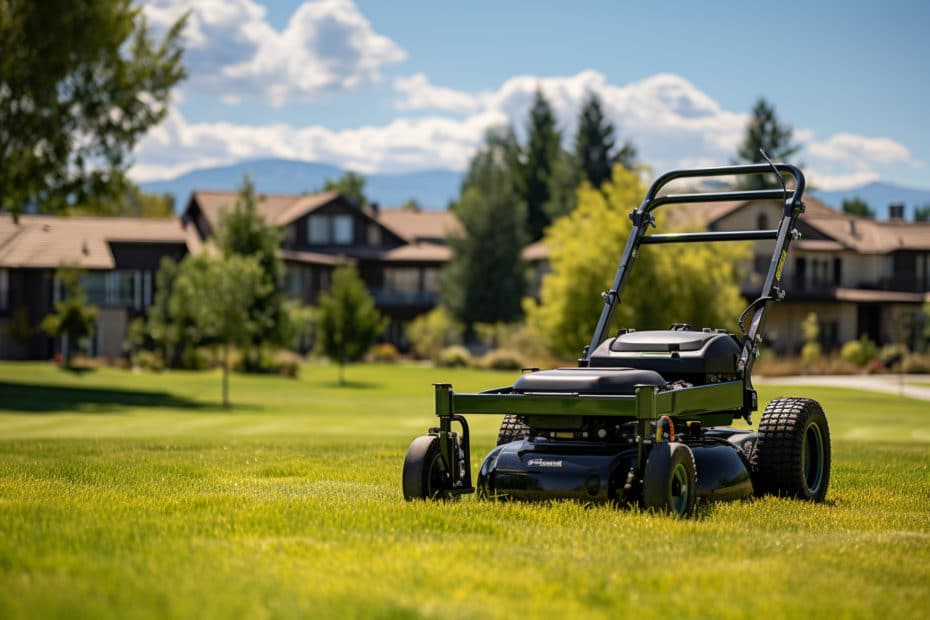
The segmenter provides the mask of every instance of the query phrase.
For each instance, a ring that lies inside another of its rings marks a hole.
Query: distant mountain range
[[[257,159],[224,166],[197,169],[170,179],[141,183],[142,190],[149,193],[170,194],[174,197],[176,210],[182,211],[193,190],[234,190],[240,186],[246,173],[250,176],[258,192],[292,194],[319,191],[327,179],[335,179],[344,174],[344,170],[328,164],[281,159]],[[409,199],[414,199],[425,209],[442,210],[458,195],[462,172],[444,169],[434,169],[402,174],[366,174],[365,192],[369,200],[387,208],[400,206]]]
[[[259,192],[293,194],[320,190],[327,179],[334,179],[344,174],[344,170],[328,164],[282,159],[256,159],[225,166],[197,169],[171,179],[142,183],[141,188],[147,192],[173,195],[177,211],[182,210],[193,190],[233,190],[240,186],[245,174],[249,174]],[[410,199],[416,200],[424,209],[443,210],[458,194],[463,172],[445,169],[434,169],[402,174],[366,174],[366,193],[369,199],[387,208],[399,206]],[[914,207],[930,204],[930,189],[910,188],[882,182],[874,182],[847,190],[831,191],[813,191],[813,196],[838,209],[844,199],[858,197],[868,203],[880,219],[887,219],[889,203],[904,202],[907,219],[912,219]]]
[[[814,196],[829,205],[839,209],[844,199],[859,198],[866,202],[876,214],[878,219],[888,219],[888,206],[893,203],[905,203],[905,217],[909,220],[913,219],[913,214],[915,207],[930,204],[930,189],[922,189],[905,187],[883,182],[874,182],[847,190],[827,191],[813,191]]]

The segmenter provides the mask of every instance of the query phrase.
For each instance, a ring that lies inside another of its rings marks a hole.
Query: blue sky
[[[619,131],[638,146],[643,160],[658,170],[674,166],[726,163],[735,149],[753,102],[761,95],[769,99],[805,147],[800,157],[814,183],[825,189],[843,188],[878,179],[918,187],[930,187],[930,106],[930,37],[930,3],[914,2],[857,3],[631,2],[444,2],[320,0],[199,0],[150,0],[141,4],[156,30],[193,5],[187,36],[187,63],[191,72],[168,119],[137,148],[134,176],[140,180],[162,178],[193,168],[257,157],[285,157],[326,162],[367,172],[399,172],[435,167],[462,169],[488,126],[508,122],[521,125],[534,88],[541,86],[554,104],[567,137],[571,135],[580,102],[588,90],[598,91]]]

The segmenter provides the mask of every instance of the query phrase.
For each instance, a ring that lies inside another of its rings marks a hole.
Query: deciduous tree
[[[386,327],[387,322],[376,309],[373,300],[354,267],[350,266],[342,266],[334,269],[330,291],[321,296],[318,320],[318,336],[317,341],[320,352],[339,364],[339,382],[344,384],[344,367],[346,363],[359,360],[374,344]]]
[[[167,114],[171,90],[184,76],[180,36],[185,19],[178,20],[159,41],[151,36],[140,8],[129,0],[45,0],[41,2],[14,0],[0,3],[0,209],[17,212],[30,205],[51,211],[62,210],[97,199],[122,197],[130,185],[124,174],[131,163],[130,153],[140,138]]]
[[[323,191],[335,191],[351,199],[361,206],[367,205],[368,201],[364,191],[366,178],[362,175],[349,171],[342,176],[336,179],[330,179],[325,181]]]
[[[527,301],[527,319],[549,351],[559,356],[576,357],[591,337],[603,305],[600,293],[610,287],[620,255],[632,228],[627,214],[641,201],[645,188],[637,174],[618,165],[614,167],[612,180],[604,184],[600,192],[587,185],[579,189],[579,206],[568,216],[556,221],[549,229],[544,240],[550,251],[551,273],[543,280],[540,302]],[[748,259],[750,248],[742,243],[643,246],[629,276],[615,319],[617,324],[638,329],[655,328],[666,329],[673,322],[687,322],[696,326],[735,327],[736,319],[743,305],[739,292],[740,264]],[[665,220],[661,210],[656,213],[659,229],[663,227]]]
[[[53,337],[66,337],[65,358],[66,365],[70,365],[75,352],[83,340],[90,336],[93,332],[97,314],[96,308],[87,304],[87,298],[80,281],[81,271],[70,268],[61,268],[56,271],[56,277],[60,283],[63,293],[63,298],[54,304],[54,312],[46,316],[41,324],[42,330]]]
[[[875,213],[865,201],[857,196],[855,197],[842,200],[842,211],[849,214],[870,218],[875,218]]]

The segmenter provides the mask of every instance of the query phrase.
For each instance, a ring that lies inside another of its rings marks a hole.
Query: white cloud
[[[406,54],[394,41],[374,31],[368,21],[351,0],[319,0],[300,4],[283,31],[278,31],[267,21],[265,8],[252,0],[199,0],[192,8],[187,0],[151,0],[142,7],[154,28],[164,29],[190,8],[191,12],[185,32],[185,63],[191,76],[183,88],[214,94],[227,104],[234,104],[246,99],[263,100],[277,107],[287,102],[312,100],[322,93],[355,89],[380,80],[382,67],[405,60]]]
[[[629,139],[637,146],[640,158],[659,172],[670,168],[727,164],[731,160],[743,135],[749,115],[727,110],[683,77],[664,73],[625,85],[610,85],[603,74],[589,70],[571,76],[542,78],[528,75],[511,77],[495,90],[470,93],[433,85],[425,75],[417,74],[395,81],[396,105],[400,110],[416,110],[425,116],[401,116],[387,124],[334,131],[322,126],[297,127],[285,124],[243,125],[222,122],[190,123],[176,110],[143,141],[136,153],[138,163],[132,170],[136,180],[163,178],[194,168],[257,157],[281,157],[321,161],[365,172],[399,172],[438,167],[464,169],[488,127],[512,122],[520,135],[536,88],[541,88],[555,109],[568,147],[582,102],[589,90],[598,93],[621,141]],[[794,137],[808,146],[796,159],[805,162],[809,180],[821,189],[845,188],[880,178],[889,166],[922,166],[904,145],[888,138],[863,136],[842,132],[818,141],[813,129],[797,128]]]

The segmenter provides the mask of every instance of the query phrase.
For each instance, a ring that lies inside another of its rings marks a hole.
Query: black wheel
[[[405,458],[403,469],[403,492],[406,500],[421,499],[443,499],[447,497],[446,477],[441,457],[438,437],[431,435],[417,437],[410,445]]]
[[[643,503],[646,508],[669,513],[682,517],[689,517],[693,512],[696,499],[696,468],[693,453],[686,444],[663,442],[653,446],[646,462],[643,483]]]
[[[525,438],[529,435],[530,430],[523,416],[509,414],[504,416],[503,420],[500,427],[497,442],[498,446]]]
[[[780,398],[770,402],[765,409],[760,420],[757,443],[751,458],[754,486],[757,494],[772,494],[819,502],[824,501],[829,485],[831,462],[830,436],[826,417],[820,404],[812,399],[802,398]]]

